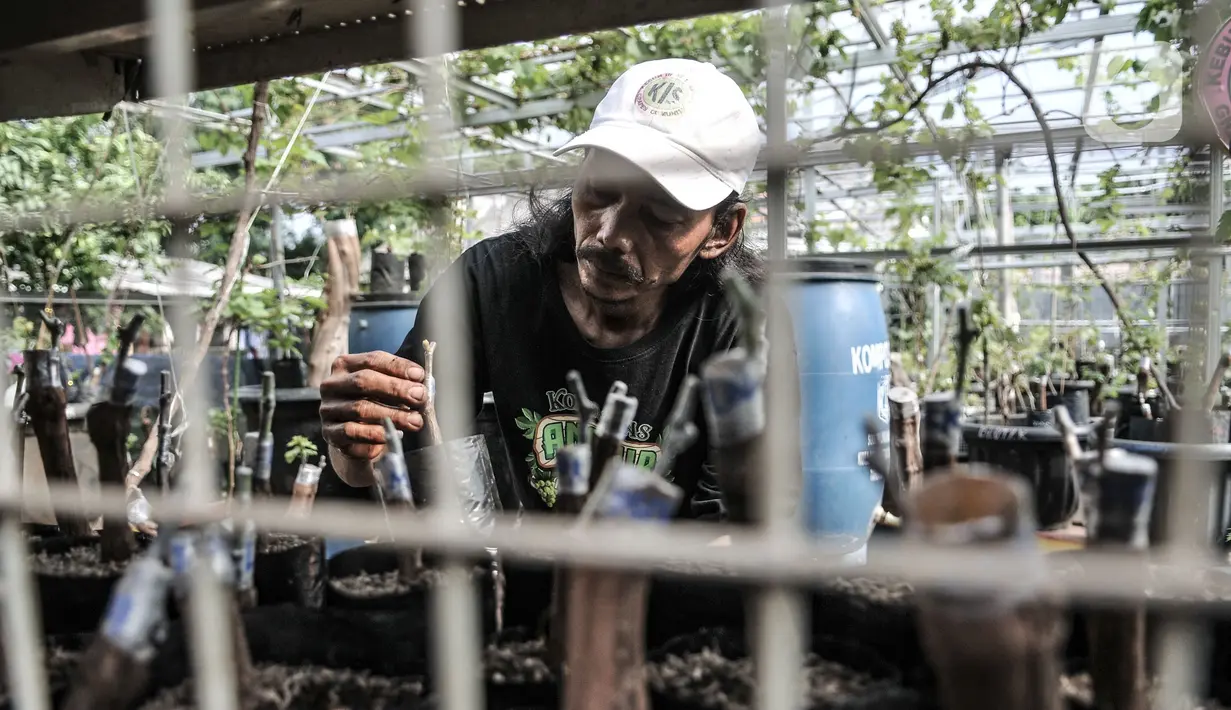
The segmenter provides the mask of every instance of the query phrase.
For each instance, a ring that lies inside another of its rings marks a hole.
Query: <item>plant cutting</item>
[[[353,609],[415,609],[426,613],[426,594],[439,578],[439,571],[425,564],[421,549],[386,545],[364,545],[338,554],[328,562],[327,605]],[[462,440],[456,448],[442,445],[434,408],[435,385],[430,356],[424,360],[428,396],[424,409],[425,429],[429,436],[428,459],[434,463],[448,466],[456,476],[478,476],[481,472],[474,470],[486,463],[486,474],[490,475],[490,461],[486,459],[486,449],[476,452],[469,449],[472,440]],[[388,448],[378,463],[380,473],[377,489],[384,503],[405,514],[415,514],[417,507],[400,434],[388,418],[383,422]],[[493,609],[494,581],[489,562],[474,568],[474,575],[484,593],[484,609]],[[485,615],[485,624],[500,616],[498,612]],[[425,350],[434,351],[435,343],[425,343]],[[446,489],[440,495],[456,495],[457,491]]]
[[[277,402],[275,375],[267,370],[262,376],[262,387],[260,403],[260,422],[258,454],[254,471],[256,491],[263,497],[272,497],[272,477],[274,442],[273,433],[274,414]]]
[[[744,280],[732,271],[724,275],[727,296],[740,315],[742,344],[728,351],[711,357],[701,367],[701,382],[706,415],[714,450],[713,456],[720,486],[730,519],[738,524],[752,522],[755,502],[749,499],[753,492],[750,483],[763,462],[764,432],[766,424],[765,398],[766,346],[764,335],[764,319],[758,299]],[[676,406],[691,407],[691,400],[681,397]]]
[[[645,674],[645,616],[650,580],[646,573],[581,568],[570,570],[566,592],[568,596],[567,609],[566,657],[561,708],[565,710],[649,710],[649,700]],[[658,473],[616,461],[608,467],[601,491],[603,498],[594,505],[594,516],[605,519],[621,519],[646,523],[665,522],[673,516],[682,496],[681,490],[666,482]]]
[[[17,365],[13,368],[14,392],[14,400],[10,415],[12,419],[10,458],[13,471],[19,472],[18,480],[24,477],[19,473],[24,472],[26,427],[29,421],[26,411],[28,396],[24,389],[25,383],[25,368],[21,365]]]
[[[556,470],[557,482],[557,499],[553,511],[565,515],[578,516],[583,508],[591,485],[593,444],[589,422],[598,415],[598,406],[589,398],[579,372],[572,370],[566,374],[566,380],[575,400],[578,417],[578,443],[563,447],[557,456]],[[549,667],[560,668],[565,660],[565,643],[567,611],[566,579],[568,572],[563,566],[556,565],[554,569],[551,600],[548,612],[547,656]]]
[[[26,395],[25,409],[37,439],[45,474],[48,480],[57,480],[77,487],[78,481],[66,419],[67,394],[64,388],[64,363],[55,345],[62,339],[65,328],[63,321],[42,312],[42,319],[54,338],[52,349],[27,350],[22,354],[26,370]],[[92,530],[87,520],[76,516],[58,515],[57,520],[61,534],[71,537],[91,536]]]
[[[166,622],[166,600],[174,575],[163,559],[167,549],[166,538],[160,538],[143,554],[130,564],[112,595],[99,632],[77,665],[70,691],[63,710],[127,710],[145,690],[149,677],[149,667],[156,651],[157,636]]]
[[[322,605],[324,584],[323,543],[322,539],[278,532],[257,531],[252,521],[246,520],[236,527],[234,556],[237,562],[236,597],[241,608],[249,609],[258,605],[292,604],[300,607],[317,608]],[[250,507],[253,494],[254,467],[260,454],[260,445],[255,433],[246,437],[241,464],[236,469],[233,509],[242,516]],[[309,455],[307,448],[301,445],[295,452]],[[293,498],[290,509],[295,509],[296,503]],[[306,504],[310,509],[310,497]]]
[[[115,361],[115,372],[109,398],[91,405],[86,416],[89,435],[98,455],[100,484],[123,491],[128,465],[128,441],[131,429],[132,405],[138,381],[146,372],[145,363],[128,358],[129,351],[144,321],[144,316],[138,314],[119,333],[119,347]],[[105,563],[126,563],[135,550],[135,539],[128,520],[104,517],[99,546],[101,561]]]
[[[1065,409],[1057,408],[1057,424],[1063,435],[1068,454],[1083,475],[1083,497],[1086,511],[1087,549],[1142,554],[1149,544],[1149,530],[1158,466],[1153,459],[1110,448],[1109,426],[1101,426],[1098,451],[1085,453],[1079,444],[1073,423]],[[1146,667],[1146,621],[1144,605],[1131,605],[1126,607],[1090,609],[1085,616],[1090,652],[1090,667],[1095,707],[1099,710],[1146,710],[1148,682]]]

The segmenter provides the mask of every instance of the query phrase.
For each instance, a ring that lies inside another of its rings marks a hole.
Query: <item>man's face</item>
[[[645,173],[623,159],[603,151],[593,150],[586,157],[573,191],[575,246],[582,289],[595,300],[615,304],[630,301],[639,295],[669,286],[680,278],[694,258],[716,258],[732,245],[740,220],[735,220],[737,229],[714,231],[714,211],[693,211],[679,204]]]

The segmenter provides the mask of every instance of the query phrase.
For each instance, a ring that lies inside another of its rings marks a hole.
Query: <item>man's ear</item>
[[[719,219],[704,243],[698,255],[701,259],[712,259],[720,257],[734,245],[738,236],[742,231],[747,214],[747,206],[742,203],[737,203]]]

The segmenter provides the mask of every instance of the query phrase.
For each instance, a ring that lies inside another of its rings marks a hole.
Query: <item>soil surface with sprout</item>
[[[29,556],[34,574],[61,577],[96,577],[101,578],[119,576],[127,566],[127,561],[103,563],[101,556],[99,544],[84,544],[70,548],[66,551],[53,553],[40,551]]]
[[[511,640],[488,643],[483,652],[483,659],[488,678],[495,685],[522,685],[555,682],[555,676],[547,662],[547,647],[544,639],[536,638],[528,640]]]
[[[287,533],[277,533],[271,532],[260,536],[258,554],[280,554],[308,544],[313,540],[301,536]]]
[[[402,581],[397,570],[378,573],[363,572],[351,576],[331,578],[328,583],[337,591],[352,598],[371,598],[404,594],[414,590],[432,586],[442,578],[440,570],[425,568],[418,572],[417,576],[408,583]]]
[[[1071,675],[1066,675],[1061,677],[1061,691],[1067,706],[1072,710],[1089,710],[1094,709],[1092,680],[1088,672]],[[1197,700],[1185,697],[1174,705],[1168,706],[1166,710],[1231,710],[1214,700]],[[1157,694],[1159,689],[1158,678],[1154,678],[1150,688],[1148,706],[1162,709],[1163,705]]]
[[[678,654],[669,654],[659,662],[647,664],[647,683],[653,692],[673,702],[676,707],[701,708],[716,710],[748,710],[754,706],[755,671],[752,658],[731,659],[725,656],[715,647],[705,647],[696,651]],[[850,667],[809,654],[805,659],[802,689],[805,709],[814,710],[845,710],[859,708],[890,710],[911,710],[924,707],[923,699],[915,692],[905,688],[895,681],[878,678]]]
[[[246,686],[245,710],[418,710],[425,706],[424,688],[420,678],[391,678],[373,675],[367,672],[303,666],[265,665],[256,667]],[[185,710],[196,707],[193,681],[189,680],[179,686],[165,691],[141,706],[142,710]]]

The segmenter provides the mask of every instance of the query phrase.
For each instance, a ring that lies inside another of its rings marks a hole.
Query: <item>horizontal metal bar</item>
[[[431,549],[450,555],[483,558],[494,543],[507,558],[548,564],[554,561],[607,569],[637,569],[671,575],[758,583],[816,586],[831,578],[852,573],[835,546],[799,535],[773,535],[704,523],[643,524],[602,520],[581,531],[557,516],[529,514],[520,518],[502,514],[486,535],[454,522],[438,520],[430,508],[416,515],[374,516],[372,504],[318,499],[310,518],[286,517],[286,500],[254,500],[249,514],[233,518],[237,521],[252,520],[261,529],[311,536],[363,539],[392,536],[398,545]],[[1157,595],[1176,597],[1175,606],[1231,612],[1229,602],[1203,598],[1209,586],[1198,573],[1219,566],[1211,550],[1208,559],[1195,559],[1192,552],[1159,551],[1151,560],[1095,551],[1082,553],[1083,575],[1067,575],[1051,570],[1051,581],[1070,596],[1122,601],[1145,599],[1149,588]],[[1022,555],[974,548],[948,548],[885,540],[858,573],[862,576],[899,578],[922,588],[961,586],[989,590],[1011,590],[1017,583]],[[70,514],[126,515],[125,493],[107,488],[84,500],[77,487],[49,481],[46,500],[55,510]],[[214,522],[229,516],[224,505],[188,503],[182,496],[165,496],[153,491],[146,493],[156,517]],[[17,510],[24,504],[20,494],[0,492],[0,510]],[[1196,456],[1218,457],[1226,447],[1198,446],[1192,449]],[[729,546],[711,545],[720,533],[732,540]],[[1152,575],[1150,565],[1168,570],[1166,575]],[[1221,588],[1231,599],[1231,579]]]
[[[1116,14],[1086,19],[1065,21],[1046,30],[1025,36],[1020,44],[1027,46],[1091,40],[1097,37],[1135,32],[1138,19],[1136,14]],[[891,47],[857,52],[848,57],[834,60],[830,65],[831,71],[887,65],[898,61],[898,52]],[[952,43],[947,50],[940,51],[939,56],[944,57],[970,53],[969,49],[957,43]]]
[[[414,193],[430,193],[476,195],[508,193],[532,189],[558,189],[571,185],[576,172],[575,166],[553,166],[474,175],[457,176],[451,161],[436,161],[373,175],[368,173],[344,174],[332,180],[316,177],[285,185],[277,194],[266,194],[265,204],[285,203],[316,204],[338,202],[380,202]],[[0,233],[42,228],[48,218],[57,219],[61,224],[125,222],[170,214],[224,214],[236,211],[242,206],[244,196],[241,188],[228,193],[198,199],[174,213],[161,201],[142,213],[129,205],[112,201],[103,204],[61,208],[53,205],[40,214],[0,218]],[[841,142],[832,141],[791,149],[784,161],[790,169],[814,165],[853,162],[845,152]],[[1005,133],[994,136],[974,138],[959,145],[962,152],[1037,144],[1042,141],[1042,132],[1036,130]],[[1086,132],[1080,125],[1052,129],[1052,136],[1057,144],[1070,144]],[[906,156],[930,154],[938,151],[934,144],[911,142],[900,147]],[[766,155],[761,153],[754,176],[763,175]]]
[[[982,256],[995,256],[1061,253],[1079,251],[1089,252],[1144,251],[1155,249],[1173,249],[1198,245],[1197,240],[1204,239],[1204,235],[1194,233],[1189,236],[1163,238],[1100,240],[1079,241],[1076,248],[1066,240],[1049,243],[1020,243],[1009,245],[993,245],[975,246],[964,259],[968,260]],[[845,258],[875,260],[901,259],[909,256],[908,251],[896,250],[874,250],[855,252],[825,253],[825,257],[839,259]],[[931,249],[929,254],[934,257],[945,256],[962,247],[956,246],[947,246]]]

